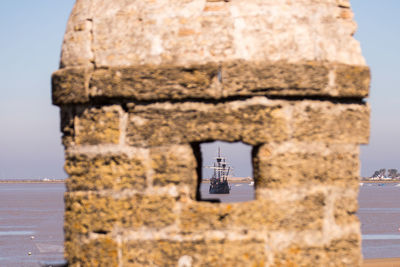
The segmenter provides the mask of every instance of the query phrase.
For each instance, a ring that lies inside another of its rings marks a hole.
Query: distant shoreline
[[[400,183],[400,180],[360,180],[361,183]]]
[[[5,183],[39,183],[65,183],[65,180],[61,179],[56,179],[58,180],[53,179],[45,180],[28,180],[30,179],[23,180],[25,179],[17,180],[13,180],[10,179],[6,180],[0,180],[0,184]]]

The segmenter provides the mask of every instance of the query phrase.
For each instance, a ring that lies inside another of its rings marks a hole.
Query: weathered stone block
[[[293,138],[299,141],[336,143],[363,144],[367,143],[369,139],[369,107],[365,104],[345,104],[333,103],[329,101],[303,101],[294,105],[292,129],[293,129]]]
[[[125,154],[110,154],[90,156],[83,154],[67,154],[66,160],[64,169],[70,177],[66,181],[67,191],[87,190],[97,190],[110,189],[119,190],[127,188],[131,188],[137,190],[143,190],[146,185],[146,172],[147,170],[145,160],[147,159],[138,153],[130,157]]]
[[[251,95],[317,95],[330,94],[328,90],[330,66],[316,62],[314,63],[306,62],[303,64],[292,64],[285,62],[270,62],[266,63],[239,61],[227,62],[222,64],[221,76],[224,96]]]
[[[270,142],[281,142],[290,138],[300,141],[315,141],[331,143],[367,143],[369,136],[369,111],[368,106],[355,104],[334,104],[328,101],[308,101],[298,102],[275,100],[271,100],[261,97],[257,97],[244,101],[234,101],[218,105],[192,102],[172,104],[168,103],[135,106],[131,111],[127,131],[128,144],[139,146],[147,146],[178,143],[197,142],[212,140],[221,140],[230,142],[239,141],[252,145],[257,145]]]
[[[57,105],[66,104],[72,104],[85,103],[89,101],[88,86],[89,78],[90,78],[89,74],[90,70],[85,68],[68,68],[64,69],[61,69],[52,74],[52,96],[53,104]]]
[[[115,212],[120,208],[118,201],[111,197],[103,197],[89,193],[66,193],[64,198],[65,204],[64,224],[65,236],[65,240],[72,240],[77,238],[82,235],[87,235],[91,232],[104,233],[110,232],[120,216],[119,212]]]
[[[240,140],[248,144],[255,145],[271,141],[280,141],[288,138],[287,117],[279,103],[274,103],[264,98],[255,98],[244,101],[236,101],[218,104],[209,104],[192,102],[172,104],[168,103],[153,104],[144,106],[138,105],[133,108],[130,113],[127,130],[127,141],[130,145],[139,146],[155,146],[167,144],[177,144],[206,141],[211,140],[221,140],[231,142]]]
[[[348,196],[340,196],[335,200],[334,207],[334,214],[335,222],[340,225],[344,225],[352,223],[359,222],[358,218],[356,214],[356,213],[358,209],[357,194],[354,194],[352,197]]]
[[[290,246],[289,248],[275,254],[273,267],[287,266],[305,267],[312,266],[328,267],[346,266],[351,267],[356,266],[360,266],[361,262],[360,243],[359,236],[354,234],[344,238],[331,241],[330,243],[320,247],[308,246],[300,244]]]
[[[369,68],[364,66],[356,66],[341,64],[332,64],[317,62],[302,62],[298,63],[245,61],[240,59],[227,62],[185,66],[167,65],[156,66],[152,65],[144,65],[125,67],[102,68],[94,70],[83,68],[72,68],[60,70],[53,74],[53,99],[55,104],[69,104],[89,102],[89,98],[123,98],[144,101],[174,99],[222,99],[231,97],[264,95],[265,96],[308,96],[351,97],[358,98],[367,97],[369,90]]]
[[[242,203],[219,204],[203,202],[190,202],[183,205],[180,218],[180,227],[182,231],[187,233],[198,232],[209,230],[292,230],[300,231],[309,230],[321,230],[324,216],[325,196],[320,193],[315,193],[304,197],[299,200],[291,201],[282,199],[272,200],[258,199],[253,201]]]
[[[74,141],[76,145],[81,145],[112,144],[118,144],[120,139],[120,132],[121,108],[120,106],[115,105],[113,106],[107,106],[99,108],[94,107],[86,108],[78,118],[75,128],[75,136]]]
[[[68,266],[74,267],[85,266],[118,266],[118,244],[114,240],[109,237],[98,237],[100,238],[93,239],[86,242],[78,243],[71,241],[65,241],[65,249],[73,253],[66,254],[66,258],[68,262]]]
[[[229,240],[202,240],[184,241],[180,242],[166,239],[167,240],[135,241],[126,242],[123,246],[122,253],[124,267],[125,266],[217,266],[265,266],[266,258],[263,241],[257,240],[239,240],[235,241]]]
[[[196,171],[197,163],[190,145],[173,145],[169,146],[155,147],[150,149],[151,167],[153,171],[153,184],[156,186],[164,186],[172,184],[188,184],[193,190],[196,188],[197,180],[197,175]]]
[[[370,71],[368,67],[364,66],[357,66],[337,65],[335,72],[336,79],[335,80],[335,85],[337,92],[338,90],[338,95],[345,97],[367,97],[369,92],[370,76]]]
[[[279,144],[267,144],[259,147],[257,154],[253,160],[254,173],[258,188],[283,188],[317,185],[332,185],[357,188],[359,179],[359,157],[358,146],[354,145],[326,144],[315,142],[305,143],[289,142]]]
[[[101,69],[95,71],[90,82],[90,87],[93,92],[92,96],[109,97],[122,97],[140,100],[171,99],[194,98],[216,98],[220,96],[218,92],[212,86],[213,81],[218,75],[218,64],[207,64],[196,66],[187,67],[167,66],[157,66],[148,65],[133,67]]]
[[[118,226],[132,229],[141,228],[159,229],[174,224],[175,219],[178,215],[174,213],[174,208],[176,201],[175,197],[167,195],[154,195],[150,196],[139,194],[129,195],[125,196],[121,193],[113,196],[107,195],[101,195],[98,193],[66,193],[65,198],[65,240],[71,240],[90,233],[107,233],[112,231],[114,227]]]

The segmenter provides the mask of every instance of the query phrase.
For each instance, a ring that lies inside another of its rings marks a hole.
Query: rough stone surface
[[[155,147],[150,149],[151,165],[153,172],[153,186],[166,186],[172,184],[186,184],[195,189],[197,183],[195,170],[197,164],[191,147],[187,145],[185,146],[174,145],[172,146]]]
[[[66,250],[75,252],[73,253],[67,254],[67,259],[70,267],[87,266],[118,266],[118,249],[117,244],[112,238],[108,237],[102,237],[83,243],[78,244],[67,241],[65,245]]]
[[[69,175],[65,197],[65,255],[69,266],[303,266],[361,266],[360,226],[356,216],[359,169],[359,145],[367,143],[369,136],[369,107],[363,100],[369,93],[370,72],[361,54],[360,46],[353,36],[356,28],[349,0],[163,0],[77,0],[68,22],[63,44],[60,67],[52,76],[53,103],[61,107],[61,128],[66,154],[65,170]],[[255,200],[243,203],[213,203],[197,200],[202,163],[200,144],[216,140],[232,142],[240,141],[252,146],[255,187]]]
[[[288,131],[287,120],[281,105],[270,102],[266,99],[259,98],[246,101],[236,101],[223,104],[209,104],[190,102],[179,104],[161,103],[143,106],[137,105],[130,113],[127,130],[127,141],[130,145],[141,146],[154,146],[166,144],[198,142],[212,140],[222,140],[231,142],[240,140],[246,143],[254,145],[274,140],[284,140],[288,138]]]
[[[71,104],[84,103],[89,101],[88,82],[89,82],[88,71],[81,68],[70,68],[68,69],[62,69],[56,72],[52,76],[52,98],[54,104]]]
[[[257,186],[265,188],[275,188],[296,187],[304,185],[327,184],[345,187],[353,186],[358,186],[359,172],[358,147],[354,145],[330,145],[318,143],[306,143],[289,142],[280,144],[268,144],[264,145],[259,148],[257,157],[254,158],[254,164],[255,176],[257,180]]]
[[[66,184],[68,191],[87,190],[95,190],[112,189],[119,190],[127,188],[134,188],[138,190],[143,190],[146,186],[146,174],[145,157],[136,154],[133,158],[129,158],[126,154],[114,155],[110,154],[104,155],[98,155],[91,157],[85,154],[79,154],[77,155],[68,155],[66,159],[65,170],[70,177],[67,181]]]
[[[75,127],[75,136],[74,140],[76,145],[94,145],[103,143],[108,144],[115,144],[119,143],[120,137],[120,117],[121,109],[119,106],[113,105],[115,106],[98,108],[94,107],[90,108],[84,110],[77,120]]]
[[[258,199],[255,201],[237,204],[219,204],[196,202],[191,202],[183,205],[180,218],[180,229],[185,232],[189,233],[194,232],[200,232],[208,230],[262,230],[290,230],[294,231],[315,230],[321,230],[325,203],[323,195],[319,193],[306,196],[304,198],[294,201],[274,201],[262,199]]]
[[[337,198],[336,203],[335,201],[334,214],[335,220],[338,225],[343,225],[358,222],[358,217],[357,219],[356,213],[358,209],[357,200],[357,196],[355,193],[352,197],[348,196],[341,197]]]
[[[330,267],[339,266],[360,266],[359,248],[360,242],[359,237],[355,235],[351,235],[342,239],[334,240],[330,243],[321,247],[304,246],[299,244],[298,245],[294,245],[288,248],[283,252],[276,255],[274,259],[274,264],[271,266],[297,266],[301,267],[312,266],[332,266]]]
[[[146,195],[140,194],[115,196],[103,195],[91,193],[67,193],[65,197],[65,235],[67,240],[79,236],[87,236],[91,233],[107,233],[112,231],[114,227],[120,226],[121,227],[136,228],[147,227],[145,228],[156,229],[166,227],[174,223],[177,216],[174,212],[174,206],[176,201],[175,197],[167,195]]]
[[[273,101],[260,97],[244,101],[235,101],[217,104],[208,104],[192,102],[173,104],[168,103],[147,105],[143,106],[137,105],[130,113],[127,131],[128,144],[138,146],[155,145],[206,141],[211,140],[221,140],[230,142],[241,141],[251,145],[257,145],[269,142],[280,142],[290,139],[302,141],[317,141],[331,143],[366,143],[369,137],[369,110],[367,106],[361,105],[334,104],[328,101]]]
[[[217,240],[201,240],[190,242],[179,242],[167,240],[159,240],[140,242],[127,242],[123,247],[122,254],[124,266],[216,266],[265,266],[266,258],[262,242],[258,240],[243,240],[239,241]],[[187,261],[189,265],[184,265]]]
[[[124,98],[143,101],[174,99],[222,99],[232,97],[238,97],[262,95],[273,96],[291,96],[364,97],[368,95],[369,89],[369,67],[338,64],[331,64],[316,62],[302,62],[294,64],[283,62],[249,62],[240,60],[220,63],[210,63],[202,65],[179,66],[169,65],[158,66],[150,65],[123,67],[104,68],[92,70],[83,67],[62,69],[53,74],[53,103],[58,104],[70,104],[88,102],[92,99],[107,97],[108,98]]]
[[[62,50],[61,66],[72,66],[93,64],[97,66],[124,66],[150,64],[164,64],[177,63],[181,65],[224,61],[228,59],[241,59],[249,61],[286,61],[290,62],[309,61],[325,61],[356,65],[365,65],[358,42],[352,36],[356,28],[350,9],[346,8],[347,1],[326,0],[278,1],[243,0],[210,2],[203,0],[181,1],[135,1],[127,3],[123,0],[113,1],[98,1],[78,0],[69,20]]]
[[[303,101],[294,108],[293,117],[298,119],[293,121],[293,138],[300,141],[304,141],[313,142],[318,141],[326,142],[328,139],[335,143],[348,143],[363,144],[368,142],[369,138],[369,107],[364,104],[359,105],[351,104],[344,104],[342,105],[329,102],[325,103],[307,101]]]

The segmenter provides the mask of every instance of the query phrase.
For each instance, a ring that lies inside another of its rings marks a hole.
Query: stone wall
[[[345,0],[129,0],[77,0],[68,23],[62,50],[60,69],[53,74],[53,103],[61,107],[61,128],[66,156],[65,169],[69,176],[65,198],[65,254],[70,266],[359,266],[361,262],[360,226],[356,215],[359,172],[359,144],[368,143],[369,127],[369,107],[363,100],[369,93],[369,71],[361,54],[359,44],[352,36],[356,28],[349,2]],[[197,201],[202,162],[199,144],[215,140],[231,142],[240,141],[251,145],[255,184],[255,200],[242,203],[214,203]]]

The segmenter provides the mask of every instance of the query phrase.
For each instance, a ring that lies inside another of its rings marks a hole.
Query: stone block
[[[294,139],[299,141],[316,142],[341,143],[354,144],[364,144],[368,143],[369,137],[369,106],[365,104],[345,104],[335,103],[328,101],[309,101],[305,100],[294,105],[292,126]]]
[[[128,113],[130,114],[127,131],[127,137],[129,145],[142,146],[156,146],[166,144],[174,144],[220,140],[229,142],[240,141],[252,145],[257,145],[270,142],[281,142],[290,138],[300,141],[314,141],[332,143],[367,143],[369,136],[369,107],[361,104],[337,104],[327,101],[304,101],[300,102],[294,101],[271,100],[261,97],[256,97],[245,101],[235,101],[218,104],[210,104],[193,102],[181,103],[162,103],[146,105],[137,105]]]
[[[368,67],[362,66],[357,66],[337,65],[335,72],[336,79],[335,80],[335,86],[338,92],[338,95],[345,97],[367,97],[369,92],[370,76],[370,71]]]
[[[306,142],[300,143],[290,142],[279,144],[267,144],[259,147],[258,151],[253,160],[253,164],[254,172],[257,188],[290,188],[302,186],[321,185],[333,185],[346,188],[347,187],[358,188],[359,176],[359,153],[358,146],[354,145],[347,145]]]
[[[336,224],[340,225],[344,225],[354,223],[358,223],[359,221],[357,216],[356,213],[358,209],[358,204],[357,195],[355,192],[353,196],[338,196],[335,201],[334,206],[334,216]]]
[[[327,267],[335,267],[340,266],[355,267],[361,265],[360,240],[358,235],[353,234],[349,236],[334,240],[327,244],[319,247],[317,246],[308,246],[304,244],[295,244],[286,249],[275,254],[272,266],[276,267],[285,266],[308,267],[310,266]]]
[[[121,216],[122,210],[117,210],[121,208],[119,201],[111,197],[101,197],[101,196],[89,193],[66,193],[64,198],[65,204],[64,224],[65,240],[73,240],[79,238],[79,236],[87,236],[90,232],[101,233],[106,233],[110,232],[118,220]]]
[[[175,99],[192,98],[218,98],[220,95],[212,85],[218,74],[218,64],[207,64],[205,65],[194,65],[189,67],[179,66],[156,66],[148,65],[133,67],[102,69],[98,69],[93,73],[90,85],[93,97],[108,97],[117,98],[122,97],[135,100]]]
[[[265,266],[267,258],[265,254],[263,241],[257,240],[210,240],[176,241],[165,239],[162,240],[136,241],[127,242],[123,244],[122,251],[123,265],[128,266],[218,266]]]
[[[240,61],[223,62],[221,69],[221,75],[223,91],[223,96],[253,95],[280,96],[309,96],[350,97],[360,98],[368,96],[370,79],[369,68],[365,66],[355,66],[343,64],[332,64],[317,62],[304,62],[295,64],[284,62],[269,62],[265,63]]]
[[[114,240],[109,237],[100,237],[95,239],[80,243],[75,243],[72,241],[65,241],[65,250],[70,252],[65,256],[68,262],[68,266],[74,267],[85,266],[99,266],[97,267],[106,266],[118,266],[118,244]]]
[[[169,226],[175,223],[175,219],[177,216],[174,211],[176,199],[168,195],[154,195],[150,196],[141,194],[125,195],[116,193],[112,196],[105,194],[76,192],[78,193],[66,193],[65,198],[65,213],[64,218],[65,240],[72,240],[82,236],[86,236],[90,233],[108,233],[112,231],[114,227],[122,227],[132,229],[142,228],[157,229]]]
[[[85,68],[68,68],[64,69],[61,69],[52,74],[52,100],[54,105],[70,104],[74,104],[85,103],[89,101],[88,86],[90,69]]]
[[[59,105],[63,104],[86,103],[89,99],[102,98],[124,98],[132,100],[148,101],[172,99],[178,100],[185,99],[222,99],[232,97],[255,96],[259,95],[279,97],[296,96],[302,96],[349,97],[360,98],[368,96],[370,77],[369,68],[365,66],[356,66],[341,64],[332,64],[317,62],[307,62],[289,63],[280,61],[276,62],[265,62],[238,60],[232,60],[220,63],[208,63],[201,65],[180,66],[176,65],[145,65],[122,67],[101,68],[94,70],[86,68],[77,68],[62,69],[53,74],[53,99],[55,104]]]
[[[313,95],[317,94],[322,95],[329,95],[329,74],[330,70],[329,65],[318,63],[306,62],[302,64],[292,64],[285,62],[268,62],[266,63],[241,61],[223,62],[221,73],[223,92],[223,96],[252,95]]]
[[[118,144],[120,139],[120,123],[122,110],[120,106],[116,105],[111,106],[106,106],[97,108],[93,107],[85,108],[78,116],[77,122],[75,128],[75,136],[74,141],[76,145],[85,145],[108,144]]]
[[[128,188],[138,190],[143,190],[146,186],[146,172],[147,170],[144,156],[138,153],[130,157],[125,154],[98,154],[91,156],[83,154],[67,154],[64,168],[69,177],[66,181],[67,191],[92,190],[97,190],[110,189],[119,190]]]
[[[153,186],[166,186],[172,184],[185,184],[190,186],[194,191],[197,183],[197,175],[196,171],[197,163],[190,145],[174,145],[170,146],[154,147],[150,149],[151,166],[153,173]]]
[[[315,193],[304,197],[299,200],[292,201],[284,199],[275,199],[273,200],[259,199],[253,201],[241,203],[218,204],[205,202],[189,202],[183,205],[180,217],[180,230],[186,233],[199,232],[210,230],[269,230],[267,231],[277,230],[288,231],[321,230],[324,216],[325,196],[320,193]]]
[[[271,141],[281,141],[288,138],[288,133],[287,116],[283,111],[280,103],[275,103],[264,98],[254,98],[244,101],[234,101],[226,103],[214,104],[191,102],[171,104],[172,103],[162,103],[147,105],[136,105],[133,110],[129,111],[129,118],[127,130],[127,140],[128,144],[136,146],[159,146],[167,144],[177,144],[215,140],[220,140],[229,142],[240,141],[251,145],[255,145]]]

